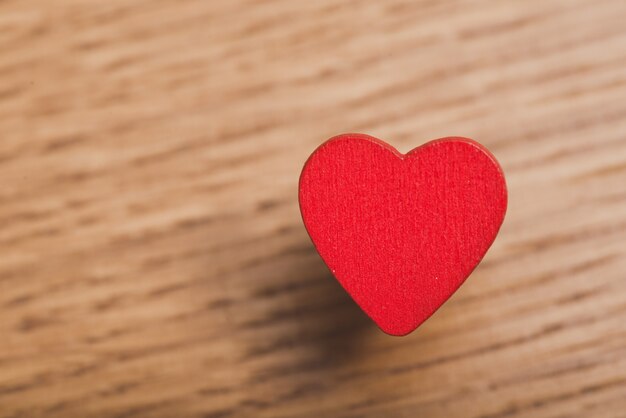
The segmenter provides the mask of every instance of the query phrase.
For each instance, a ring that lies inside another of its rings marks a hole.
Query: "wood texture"
[[[625,417],[626,404],[626,4],[623,0],[469,1],[155,1],[1,1],[0,7],[0,408],[2,417],[481,417]],[[431,138],[460,134],[480,140],[497,156],[507,175],[510,208],[498,239],[469,282],[417,332],[402,340],[384,335],[359,310],[332,279],[313,248],[302,225],[297,204],[297,178],[305,158],[324,138],[353,130],[384,138],[403,153]]]

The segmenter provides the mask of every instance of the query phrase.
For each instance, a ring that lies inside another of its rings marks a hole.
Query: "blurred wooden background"
[[[626,4],[623,0],[413,1],[164,1],[4,0],[0,8],[0,417],[476,417],[626,417]],[[383,335],[337,286],[314,250],[300,221],[296,190],[299,171],[308,154],[327,137],[352,130],[383,138],[404,152],[432,138],[451,135],[471,136],[488,146],[499,159],[508,177],[510,208],[500,236],[477,271],[449,302],[416,332],[402,339]]]

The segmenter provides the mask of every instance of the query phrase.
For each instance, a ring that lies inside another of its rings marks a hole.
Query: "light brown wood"
[[[482,417],[625,417],[626,407],[626,4],[623,0],[475,1],[119,1],[5,1],[0,9],[0,417]],[[499,159],[507,175],[511,203],[502,231],[482,264],[456,295],[418,331],[403,339],[383,335],[356,307],[335,282],[315,252],[302,225],[297,204],[297,178],[305,158],[326,137],[351,130],[375,135],[406,151],[432,138],[459,134],[481,140]]]

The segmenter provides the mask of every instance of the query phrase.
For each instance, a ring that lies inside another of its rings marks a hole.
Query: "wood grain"
[[[0,408],[2,417],[476,417],[626,417],[626,4],[623,0],[471,1],[173,1],[7,0],[0,2]],[[448,303],[415,333],[403,339],[385,336],[360,312],[331,277],[307,238],[297,207],[297,179],[304,160],[322,140],[352,130],[385,139],[404,153],[431,138],[454,135],[476,138],[490,148],[502,163],[509,185],[509,211],[498,239],[477,271]]]

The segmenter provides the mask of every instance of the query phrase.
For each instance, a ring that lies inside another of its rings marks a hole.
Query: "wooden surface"
[[[410,1],[36,1],[5,0],[0,9],[0,417],[482,417],[626,417],[626,4],[623,0],[475,1],[426,0]],[[507,174],[510,197],[508,214],[498,239],[479,268],[457,294],[416,332],[402,339],[386,336],[367,320],[335,282],[315,252],[302,225],[297,204],[297,177],[307,155],[328,136],[347,131],[365,132],[386,140],[404,152],[432,138],[458,134],[478,139],[495,153]]]

